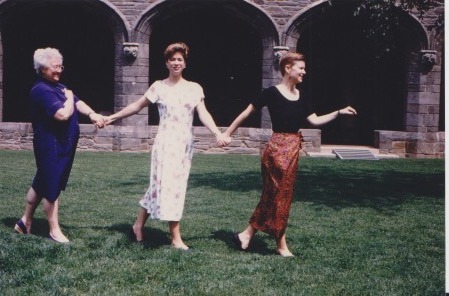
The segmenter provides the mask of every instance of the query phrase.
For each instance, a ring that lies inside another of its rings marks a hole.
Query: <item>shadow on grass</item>
[[[46,219],[39,218],[35,218],[34,220],[33,218],[32,230],[32,234],[39,237],[43,237],[48,238],[49,236],[49,228],[48,223]],[[20,217],[17,218],[7,217],[1,220],[4,225],[8,228],[10,228],[12,233],[14,231],[14,227],[17,222],[20,218]]]
[[[158,229],[148,227],[144,227],[144,240],[142,244],[145,248],[151,248],[151,249],[164,247],[171,244],[171,241],[167,232],[162,231]],[[65,224],[61,224],[61,228],[69,231],[72,230],[78,230],[83,229],[96,230],[121,233],[126,236],[127,240],[131,243],[137,243],[132,232],[132,224],[115,224],[107,227],[91,226],[86,226],[82,227]],[[38,218],[33,218],[32,235],[37,237],[48,238],[49,236],[49,227],[46,219]],[[14,232],[13,228],[18,219],[16,218],[7,217],[2,219],[2,224],[11,229],[11,233]],[[89,240],[89,235],[86,235],[86,239]],[[99,239],[96,235],[95,240]]]
[[[394,211],[395,208],[407,200],[418,197],[422,197],[436,199],[444,199],[444,173],[435,173],[431,174],[422,172],[368,171],[361,171],[341,170],[337,173],[324,168],[315,168],[312,170],[299,172],[296,182],[296,189],[294,199],[312,203],[316,205],[323,205],[337,209],[351,207],[369,207],[383,212],[388,211]]]
[[[357,167],[357,162],[346,166],[338,162],[335,167],[310,164],[303,169],[300,167],[296,179],[296,187],[294,193],[294,201],[308,202],[317,206],[325,206],[337,209],[352,207],[369,207],[384,212],[395,211],[396,207],[409,199],[419,197],[438,199],[444,199],[444,172],[438,171],[433,172],[417,170],[413,172],[406,172],[386,169],[377,167],[373,169],[368,166],[364,168]],[[261,192],[262,186],[260,171],[242,171],[219,173],[192,173],[189,180],[189,188],[195,188],[202,187],[234,192],[243,193],[255,190]]]

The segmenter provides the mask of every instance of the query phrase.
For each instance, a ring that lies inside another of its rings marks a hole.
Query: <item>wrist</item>
[[[93,111],[89,111],[91,112],[88,112],[87,116],[90,117],[90,115],[95,114],[95,112]]]

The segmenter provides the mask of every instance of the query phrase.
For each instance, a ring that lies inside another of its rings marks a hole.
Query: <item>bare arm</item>
[[[204,101],[202,101],[197,105],[196,109],[200,120],[204,125],[207,128],[215,135],[217,142],[219,146],[224,146],[230,143],[230,139],[224,136],[218,128],[215,123],[211,115],[206,108]]]
[[[72,91],[67,89],[64,89],[63,91],[67,99],[64,103],[62,108],[61,108],[55,113],[54,118],[59,121],[67,121],[72,115],[74,111],[75,106],[74,105],[74,96]]]
[[[335,119],[340,115],[356,115],[357,113],[355,109],[349,106],[348,107],[341,109],[338,110],[324,115],[318,116],[314,113],[307,117],[308,122],[315,126],[322,125],[327,123]]]
[[[145,96],[142,96],[136,101],[130,104],[123,109],[118,112],[107,117],[106,116],[105,123],[106,125],[110,124],[118,119],[124,118],[135,114],[141,111],[143,108],[148,106],[150,102],[149,101]]]
[[[251,103],[232,123],[225,132],[224,135],[230,137],[232,134],[250,115],[252,113],[256,110],[254,106]]]
[[[80,100],[75,104],[78,111],[79,112],[84,115],[88,116],[92,123],[101,128],[104,127],[104,121],[103,116],[102,116],[94,111],[91,107],[87,105],[84,101]]]

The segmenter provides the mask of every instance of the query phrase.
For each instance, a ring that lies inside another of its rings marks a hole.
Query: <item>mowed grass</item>
[[[67,190],[61,197],[60,219],[63,230],[72,241],[67,245],[56,244],[48,239],[48,227],[41,205],[37,210],[33,227],[34,235],[25,236],[12,233],[13,225],[23,212],[25,195],[35,171],[32,151],[0,151],[0,295],[377,295],[444,295],[444,160],[410,159],[370,161],[344,161],[332,159],[301,158],[286,238],[295,258],[283,258],[275,254],[275,241],[266,234],[257,233],[249,252],[236,252],[230,240],[232,233],[243,230],[259,199],[261,184],[259,156],[194,155],[184,215],[181,225],[185,242],[193,248],[192,253],[171,249],[167,223],[148,220],[145,230],[146,240],[144,246],[131,242],[129,232],[138,208],[138,202],[148,185],[150,155],[146,153],[97,153],[81,152],[77,154]]]

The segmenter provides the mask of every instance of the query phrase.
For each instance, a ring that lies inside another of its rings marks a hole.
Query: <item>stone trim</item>
[[[394,154],[401,157],[416,158],[445,158],[445,132],[411,132],[395,131],[375,130],[375,147],[379,149],[379,154]]]
[[[89,124],[81,124],[80,127],[81,134],[78,146],[78,150],[91,151],[150,151],[158,128],[157,126],[109,126],[103,129],[98,129],[94,126]],[[195,153],[259,155],[272,134],[271,129],[245,128],[239,128],[233,135],[233,142],[227,147],[221,148],[216,145],[214,137],[206,127],[194,127],[195,140],[194,141]],[[15,150],[32,150],[33,131],[30,123],[0,123],[0,149]],[[321,131],[317,129],[306,129],[302,131],[304,139],[303,146],[304,152],[320,152],[321,142]],[[224,127],[220,129],[224,132]]]

